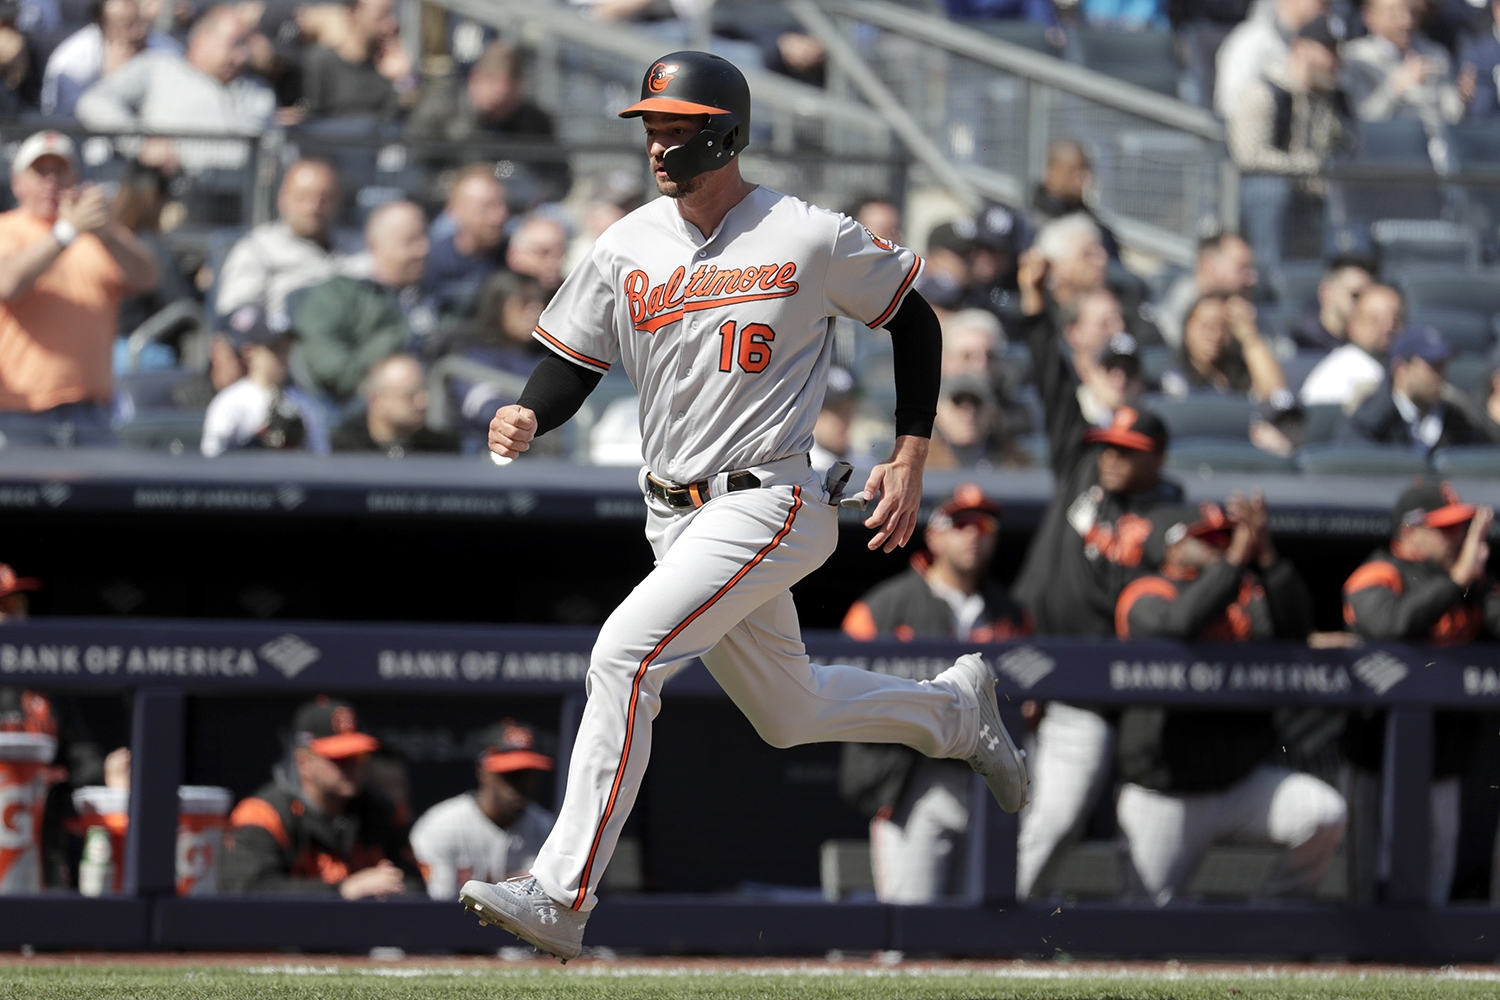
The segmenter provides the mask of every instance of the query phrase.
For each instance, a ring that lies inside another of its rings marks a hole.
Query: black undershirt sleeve
[[[901,306],[885,327],[892,336],[894,376],[896,396],[895,419],[895,435],[931,436],[941,382],[942,336],[939,320],[922,296],[913,290],[907,294]]]
[[[603,373],[575,364],[549,352],[540,362],[531,375],[517,404],[532,410],[536,414],[538,426],[535,434],[539,436],[563,424],[577,412],[602,378]]]

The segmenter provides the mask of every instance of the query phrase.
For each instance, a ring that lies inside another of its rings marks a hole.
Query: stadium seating
[[[1455,353],[1484,353],[1489,349],[1494,339],[1492,324],[1489,315],[1460,308],[1429,306],[1410,309],[1408,323],[1412,327],[1432,326]]]
[[[1174,41],[1171,33],[1151,31],[1123,32],[1115,29],[1082,27],[1071,33],[1082,64],[1088,68],[1167,96],[1175,97],[1178,92],[1178,73]]]
[[[1297,471],[1293,458],[1279,456],[1259,449],[1247,441],[1234,441],[1219,439],[1188,438],[1171,442],[1166,461],[1167,469],[1181,473],[1195,473],[1203,477],[1222,472],[1291,473]]]
[[[1428,464],[1417,452],[1405,447],[1341,442],[1305,446],[1297,455],[1297,464],[1305,473],[1335,475],[1419,475],[1428,471]]]
[[[1403,271],[1394,278],[1406,298],[1407,310],[1413,311],[1430,307],[1467,310],[1490,316],[1500,313],[1500,271],[1493,270],[1464,272],[1450,268],[1422,268]]]
[[[1245,440],[1255,405],[1248,398],[1207,393],[1201,393],[1178,399],[1156,397],[1142,401],[1142,408],[1156,412],[1165,422],[1174,442],[1190,438],[1219,438],[1237,440]]]
[[[1308,445],[1323,443],[1337,440],[1348,418],[1339,404],[1319,404],[1306,407],[1306,422],[1304,434],[1304,443]]]
[[[1484,445],[1469,445],[1444,448],[1436,454],[1434,461],[1435,468],[1446,476],[1467,477],[1500,478],[1500,446]]]

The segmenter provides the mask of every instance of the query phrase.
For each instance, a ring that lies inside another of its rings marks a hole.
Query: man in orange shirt
[[[23,141],[11,165],[11,185],[19,208],[0,215],[0,429],[9,443],[37,445],[111,444],[108,409],[112,391],[111,353],[122,298],[155,287],[159,276],[153,253],[121,225],[112,222],[103,190],[94,185],[78,185],[75,148],[70,138],[45,130]]]

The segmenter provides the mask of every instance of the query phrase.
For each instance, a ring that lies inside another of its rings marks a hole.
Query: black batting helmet
[[[742,73],[729,60],[703,51],[677,51],[655,61],[643,76],[640,101],[618,113],[621,118],[637,117],[647,112],[710,116],[705,128],[685,144],[669,149],[662,158],[670,179],[681,184],[700,174],[726,166],[748,144],[751,106],[749,87]]]

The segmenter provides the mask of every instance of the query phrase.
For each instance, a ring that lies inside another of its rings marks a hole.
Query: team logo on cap
[[[520,725],[506,725],[503,730],[502,742],[507,750],[528,750],[532,748],[532,735],[530,731]]]
[[[331,727],[337,735],[355,731],[356,723],[353,710],[347,706],[337,706],[333,711],[331,719]]]
[[[1117,429],[1131,429],[1135,424],[1138,416],[1137,412],[1134,408],[1126,406],[1122,406],[1115,411],[1113,419],[1113,427]]]
[[[663,92],[678,72],[680,67],[676,64],[668,64],[659,62],[652,67],[648,76],[647,86],[650,91],[658,94]]]

